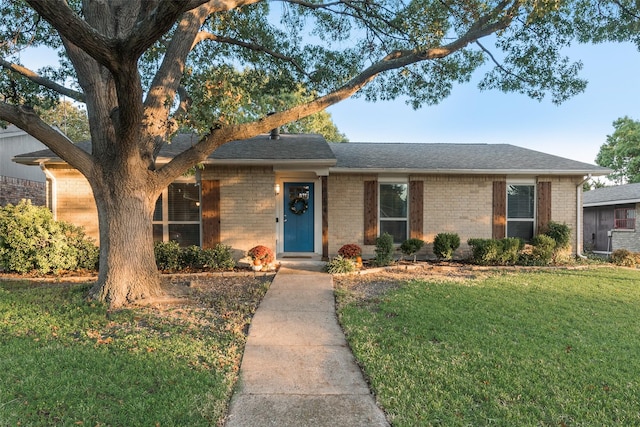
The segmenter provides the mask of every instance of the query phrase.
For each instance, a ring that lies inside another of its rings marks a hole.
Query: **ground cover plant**
[[[221,423],[237,374],[249,319],[267,289],[270,276],[257,277],[235,277],[201,280],[189,278],[189,286],[165,283],[165,290],[173,297],[172,304],[163,299],[149,306],[113,311],[103,304],[85,301],[90,284],[35,284],[27,282],[0,282],[0,425],[113,426],[141,425],[182,426],[209,426]]]
[[[336,277],[339,300],[339,317],[355,355],[363,367],[375,394],[393,426],[440,425],[452,426],[483,425],[519,426],[640,425],[640,376],[640,325],[636,320],[640,302],[640,271],[620,268],[591,268],[519,272],[485,273],[469,270],[468,277],[451,278],[422,276],[419,280],[407,280],[411,277]]]

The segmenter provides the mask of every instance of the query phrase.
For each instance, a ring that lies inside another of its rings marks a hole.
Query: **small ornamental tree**
[[[403,254],[407,256],[413,256],[413,262],[416,263],[416,254],[424,245],[424,241],[420,239],[416,238],[413,238],[406,240],[401,244],[400,249]]]

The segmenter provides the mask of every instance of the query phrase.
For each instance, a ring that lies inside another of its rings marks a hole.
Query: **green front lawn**
[[[492,273],[482,279],[409,281],[401,287],[373,300],[349,298],[349,289],[341,290],[339,316],[355,355],[362,364],[377,398],[394,426],[424,426],[433,425],[456,426],[569,426],[640,425],[640,270],[595,268],[584,270],[555,270],[514,273]]]
[[[226,413],[226,408],[236,377],[250,314],[266,291],[267,284],[256,279],[255,283],[220,287],[223,294],[212,295],[205,289],[193,289],[191,297],[192,305],[172,308],[138,308],[109,312],[104,305],[84,301],[88,285],[33,285],[26,283],[0,282],[0,426],[215,426]]]

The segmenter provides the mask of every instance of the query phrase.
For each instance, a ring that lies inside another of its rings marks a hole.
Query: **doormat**
[[[284,256],[280,258],[287,259],[310,259],[313,257],[311,256]]]

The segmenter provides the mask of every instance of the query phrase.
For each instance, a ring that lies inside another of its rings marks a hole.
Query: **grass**
[[[250,297],[234,305],[233,301],[207,300],[204,294],[199,295],[199,306],[168,309],[140,308],[110,312],[104,305],[86,302],[84,298],[88,285],[56,285],[36,286],[26,283],[0,282],[0,418],[0,426],[76,426],[80,425],[101,426],[209,426],[221,423],[236,378],[249,316],[266,290],[266,284],[257,282],[249,289]]]
[[[457,281],[411,281],[377,299],[353,300],[343,289],[339,316],[354,354],[361,364],[380,403],[394,426],[424,426],[435,425],[458,426],[546,426],[640,425],[640,323],[637,316],[640,303],[640,272],[626,269],[599,268],[583,270],[554,270],[534,272],[493,274],[486,278]]]

